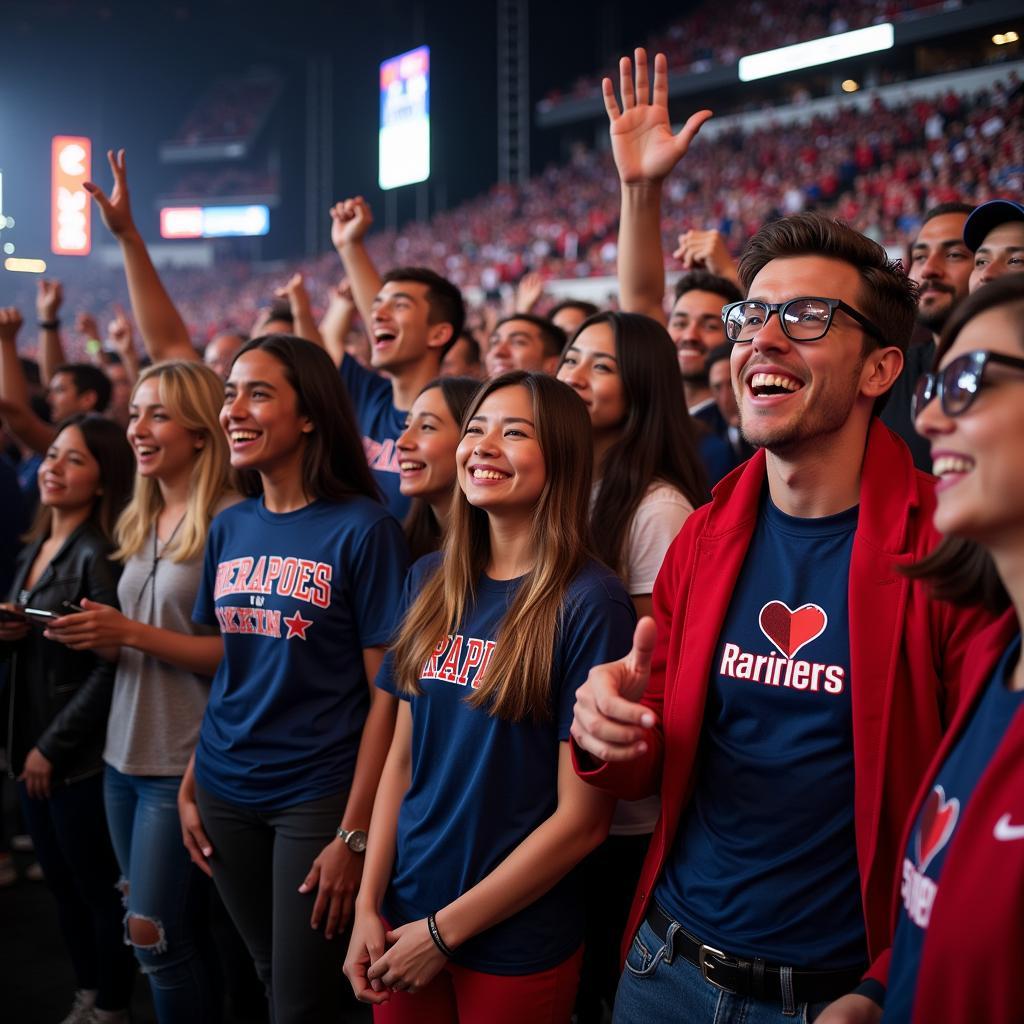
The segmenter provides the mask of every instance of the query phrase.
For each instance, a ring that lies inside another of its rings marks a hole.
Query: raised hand
[[[338,251],[345,246],[361,242],[367,233],[373,222],[372,210],[361,195],[337,203],[329,210],[332,220],[331,237],[332,243]]]
[[[294,312],[296,306],[309,307],[309,297],[305,286],[303,274],[296,271],[283,286],[275,290],[275,297],[288,300]]]
[[[700,128],[712,115],[711,110],[702,110],[692,115],[678,134],[673,135],[668,110],[668,82],[667,59],[663,54],[656,54],[653,93],[650,88],[646,50],[638,47],[635,51],[636,78],[634,87],[633,66],[628,56],[621,58],[619,67],[622,109],[618,106],[611,78],[602,79],[602,92],[610,124],[609,128],[613,154],[622,184],[637,184],[662,181],[685,154]]]
[[[529,272],[522,277],[516,289],[515,312],[528,313],[532,311],[543,294],[544,290],[544,281],[541,275],[535,272]]]
[[[639,702],[649,683],[651,661],[657,634],[655,622],[651,617],[644,617],[637,623],[631,653],[618,661],[592,668],[585,683],[577,690],[571,734],[580,748],[602,761],[624,761],[636,759],[646,751],[645,730],[654,726],[656,721],[653,712]]]
[[[57,318],[63,299],[63,290],[61,282],[55,279],[41,279],[37,286],[36,309],[38,319],[43,322],[51,322]]]
[[[75,326],[76,332],[82,336],[86,341],[100,340],[99,326],[95,318],[92,314],[85,312],[80,312],[76,317]]]
[[[23,322],[22,316],[18,309],[14,307],[0,308],[0,343],[14,343]]]
[[[716,229],[704,230],[696,230],[692,229],[678,236],[678,247],[672,255],[681,262],[686,270],[703,268],[714,274],[736,280],[736,268],[720,232]]]
[[[115,314],[109,323],[107,333],[108,339],[118,353],[124,358],[130,354],[134,354],[132,325],[124,309],[120,304],[114,304]]]
[[[114,179],[114,186],[109,197],[94,182],[84,182],[83,186],[92,196],[99,207],[104,224],[113,235],[119,238],[136,230],[131,212],[127,178],[125,149],[120,149],[116,154],[111,149],[107,155]]]

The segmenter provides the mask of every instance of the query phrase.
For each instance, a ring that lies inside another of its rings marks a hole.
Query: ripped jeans
[[[150,986],[156,1015],[161,1024],[218,1024],[222,1017],[222,996],[216,953],[211,947],[206,918],[210,881],[192,864],[183,844],[176,800],[180,777],[127,776],[108,765],[105,770],[104,795],[111,838],[121,871],[125,908],[125,942],[131,945]]]

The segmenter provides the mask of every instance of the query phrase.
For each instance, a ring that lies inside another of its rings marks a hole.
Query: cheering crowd
[[[37,361],[18,358],[19,310],[0,309],[0,409],[17,464],[0,464],[8,599],[0,608],[10,701],[7,753],[35,854],[53,894],[78,987],[66,1022],[125,1022],[137,965],[147,979],[161,1024],[223,1020],[222,972],[205,917],[212,883],[253,960],[275,1024],[338,1019],[354,996],[382,1022],[792,1021],[836,1023],[1020,1020],[1024,830],[1024,667],[1019,658],[1024,595],[1024,205],[1009,198],[935,204],[912,234],[906,271],[864,233],[819,212],[796,212],[759,224],[735,263],[719,231],[681,232],[683,275],[666,301],[662,208],[666,189],[701,189],[687,151],[711,112],[696,112],[675,136],[669,123],[667,61],[638,50],[603,87],[621,202],[616,243],[618,309],[568,300],[541,317],[533,311],[542,282],[526,280],[505,315],[474,323],[457,283],[424,265],[377,267],[367,202],[354,196],[329,210],[343,281],[320,319],[297,272],[261,311],[249,335],[218,333],[199,352],[132,219],[125,152],[109,154],[114,187],[86,186],[123,255],[128,295],[145,354],[135,351],[129,314],[120,311],[91,363],[65,361],[59,283],[39,282]]]

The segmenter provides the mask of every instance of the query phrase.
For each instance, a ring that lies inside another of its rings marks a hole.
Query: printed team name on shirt
[[[735,679],[757,682],[767,686],[780,686],[799,691],[820,692],[836,695],[843,693],[845,681],[844,666],[793,659],[796,653],[824,633],[828,623],[827,613],[818,604],[808,603],[792,611],[784,602],[774,600],[766,603],[759,612],[759,626],[765,636],[779,652],[766,654],[746,652],[737,644],[728,642],[724,644],[719,670],[720,675]]]
[[[370,468],[375,470],[400,474],[399,455],[395,440],[390,438],[380,442],[364,435],[362,441],[368,464]]]
[[[251,634],[280,638],[282,622],[287,630],[285,639],[298,638],[306,641],[306,632],[314,620],[304,618],[297,607],[290,617],[282,617],[282,610],[264,607],[265,596],[274,595],[323,608],[330,607],[333,566],[328,563],[292,557],[261,556],[230,559],[218,563],[214,589],[214,600],[237,594],[249,594],[249,606],[219,605],[215,610],[222,633]]]
[[[496,644],[496,640],[484,640],[459,634],[449,634],[438,642],[430,658],[425,663],[421,679],[435,679],[475,689],[481,685]]]
[[[938,886],[936,882],[924,873],[933,859],[947,844],[956,828],[960,809],[959,800],[954,797],[947,800],[942,786],[936,784],[926,800],[919,816],[913,843],[917,864],[904,856],[902,869],[901,896],[907,916],[921,929],[927,929]]]

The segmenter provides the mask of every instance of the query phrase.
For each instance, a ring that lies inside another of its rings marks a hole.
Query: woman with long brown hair
[[[377,684],[401,697],[395,735],[376,798],[363,883],[345,970],[359,999],[374,1003],[377,1021],[569,1021],[578,978],[584,917],[575,866],[606,834],[612,804],[576,780],[567,748],[575,691],[597,659],[620,656],[628,649],[636,614],[619,580],[592,558],[587,538],[590,485],[590,428],[585,406],[569,388],[545,375],[513,371],[482,387],[469,408],[456,458],[458,484],[443,550],[416,563],[406,583],[405,617]]]
[[[695,427],[679,393],[677,352],[665,326],[642,314],[607,311],[594,314],[582,323],[564,349],[556,376],[575,390],[587,407],[592,427],[594,474],[591,508],[592,535],[597,555],[622,578],[639,616],[651,615],[651,593],[667,550],[690,513],[709,498],[704,469],[697,449]],[[618,949],[646,852],[660,812],[660,799],[656,797],[618,803],[608,838],[583,864],[588,890],[603,892],[602,902],[588,905],[585,959],[576,1016],[580,1024],[598,1023],[614,1003],[619,963]]]

